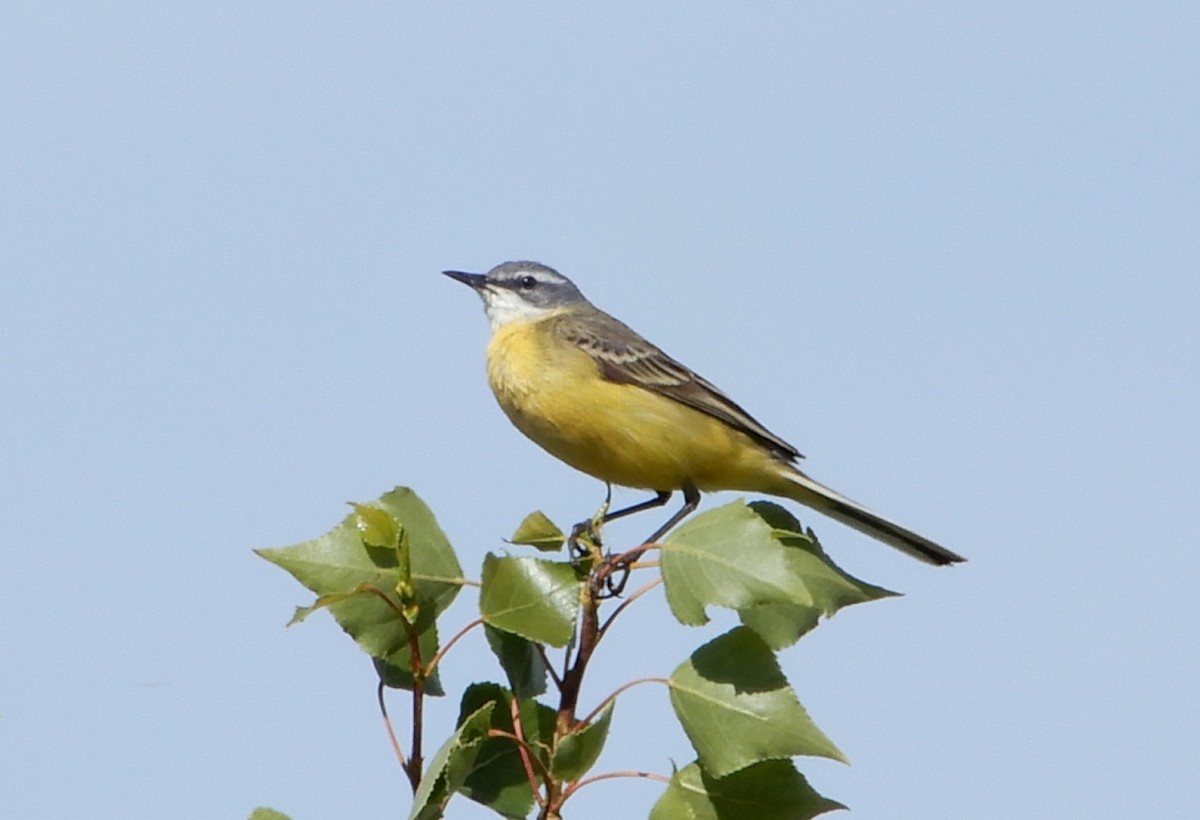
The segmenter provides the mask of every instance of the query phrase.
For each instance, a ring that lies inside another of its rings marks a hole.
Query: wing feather
[[[616,383],[636,385],[703,412],[728,424],[751,438],[785,461],[803,458],[797,449],[775,435],[716,387],[642,337],[622,322],[597,309],[584,315],[568,313],[558,317],[555,329],[567,340],[593,358],[603,378]]]

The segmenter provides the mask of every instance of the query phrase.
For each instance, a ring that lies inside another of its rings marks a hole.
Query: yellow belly
[[[681,403],[639,387],[604,381],[591,357],[565,340],[554,338],[543,323],[513,323],[496,330],[488,347],[488,373],[490,385],[501,407],[518,429],[548,452],[577,469],[613,484],[656,490],[677,490],[689,485],[701,490],[731,489],[770,492],[778,487],[782,465],[757,443],[725,423]]]

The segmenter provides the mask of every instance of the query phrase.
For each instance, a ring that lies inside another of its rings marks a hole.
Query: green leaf
[[[775,537],[773,528],[745,503],[738,501],[693,517],[674,530],[661,546],[661,565],[667,600],[675,617],[686,625],[702,625],[709,620],[704,606],[717,605],[736,610],[765,603],[813,604],[812,597],[788,564],[787,552]]]
[[[719,778],[764,760],[804,755],[824,756],[847,763],[846,758],[813,723],[788,684],[771,649],[754,631],[740,626],[697,649],[690,658],[676,669],[669,682],[671,703],[705,770]]]
[[[484,621],[493,627],[516,634],[535,642],[562,648],[571,640],[580,606],[582,582],[570,564],[525,557],[498,556],[489,553],[485,558],[481,577],[480,609]]]
[[[783,820],[808,820],[826,812],[847,808],[842,804],[819,795],[788,760],[773,760],[759,763],[722,778],[716,778],[702,770],[696,762],[674,773],[668,788],[652,809],[649,820]]]
[[[793,644],[818,624],[821,614],[818,608],[799,605],[779,604],[759,604],[739,610],[739,618],[744,625],[753,630],[762,637],[773,650],[778,651]]]
[[[485,740],[474,763],[460,790],[464,795],[506,817],[525,818],[533,807],[534,797],[517,745],[510,738],[495,737]],[[519,704],[522,735],[534,751],[534,756],[546,766],[556,722],[556,713],[548,707],[531,700],[520,700]],[[511,712],[511,693],[496,684],[473,684],[464,693],[459,714],[467,713],[489,703],[495,706],[491,714],[491,728],[514,734]]]
[[[745,503],[738,501],[691,518],[670,534],[661,548],[662,573],[668,602],[675,617],[687,626],[707,623],[706,605],[717,605],[738,611],[745,623],[758,631],[776,649],[790,644],[815,625],[821,615],[829,616],[844,606],[895,594],[862,582],[846,574],[829,560],[810,531],[804,534],[798,521],[780,506],[766,502]]]
[[[546,516],[540,511],[534,511],[524,519],[510,540],[514,544],[532,546],[541,551],[553,552],[561,549],[566,539],[565,534]]]
[[[248,820],[291,820],[288,816],[271,808],[263,807],[258,807],[252,811]]]
[[[784,545],[798,549],[812,557],[798,562],[797,568],[804,576],[806,585],[811,592],[816,603],[827,616],[846,606],[889,597],[898,597],[900,593],[867,583],[845,572],[832,561],[824,550],[812,529],[805,529],[788,510],[773,502],[755,501],[747,505],[774,528],[775,535]]]
[[[336,527],[321,537],[289,547],[257,550],[258,555],[283,568],[318,596],[318,607],[324,599],[338,624],[372,657],[403,666],[411,681],[408,653],[410,627],[419,635],[424,663],[436,652],[435,619],[449,606],[464,582],[460,565],[430,510],[410,489],[397,488],[375,501],[359,506]],[[404,580],[399,552],[404,541],[409,545],[411,568],[411,596],[396,593]],[[392,519],[394,537],[384,517]],[[376,594],[365,589],[379,591],[391,604]],[[410,613],[410,623],[398,613]]]
[[[495,704],[487,703],[459,722],[458,728],[444,744],[430,761],[416,792],[409,820],[433,820],[441,817],[448,800],[460,789],[471,770],[486,738]]]
[[[356,523],[364,543],[371,546],[390,549],[398,547],[400,540],[400,528],[395,518],[383,509],[356,503],[351,503],[358,517]]]
[[[567,781],[578,780],[593,767],[604,747],[608,733],[615,701],[610,701],[595,720],[586,725],[578,726],[560,740],[552,758],[551,769],[556,776]]]
[[[547,672],[544,660],[534,643],[513,633],[500,630],[485,624],[484,631],[488,644],[498,659],[505,673],[512,691],[521,699],[535,697],[545,692]]]
[[[289,627],[302,622],[314,613],[329,607],[333,604],[346,600],[365,591],[364,589],[357,589],[346,592],[334,593],[320,596],[311,605],[304,607],[296,607],[293,616],[285,626]]]

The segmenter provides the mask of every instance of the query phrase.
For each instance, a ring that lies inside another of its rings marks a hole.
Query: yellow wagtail
[[[612,484],[655,491],[656,498],[606,515],[604,522],[666,503],[675,490],[682,490],[686,504],[647,541],[653,543],[698,506],[701,491],[740,490],[790,498],[923,561],[940,566],[966,560],[961,556],[880,516],[814,480],[796,468],[797,449],[772,433],[721,391],[613,317],[593,306],[570,280],[540,263],[523,261],[503,263],[484,274],[444,271],[446,275],[470,286],[482,297],[493,332],[487,351],[487,372],[494,395],[513,425],[545,450],[578,470]]]

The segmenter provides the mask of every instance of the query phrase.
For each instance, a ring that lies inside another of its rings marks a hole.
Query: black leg
[[[696,509],[700,500],[700,492],[693,487],[688,486],[683,488],[685,502],[682,508],[643,542],[642,548],[625,556],[619,563],[614,565],[612,571],[605,578],[606,597],[616,597],[622,593],[629,577],[631,565],[644,553],[646,547],[657,542],[668,532]],[[655,506],[661,505],[670,497],[670,493],[660,494]]]
[[[615,512],[606,514],[603,519],[604,524],[645,510],[663,506],[668,502],[672,495],[672,491],[657,491],[656,497],[652,499],[632,505],[628,507]]]
[[[657,491],[655,498],[644,501],[605,515],[601,520],[601,524],[606,523],[649,509],[657,508],[666,504],[672,496],[672,491]],[[568,542],[574,547],[577,543],[579,536],[592,529],[593,520],[587,520],[574,525]],[[596,532],[591,535],[595,538]]]
[[[700,500],[700,492],[693,487],[689,486],[683,488],[685,504],[681,509],[647,539],[643,544],[651,544],[656,543],[668,532],[696,509]],[[658,505],[664,504],[670,498],[670,493],[660,494]]]

